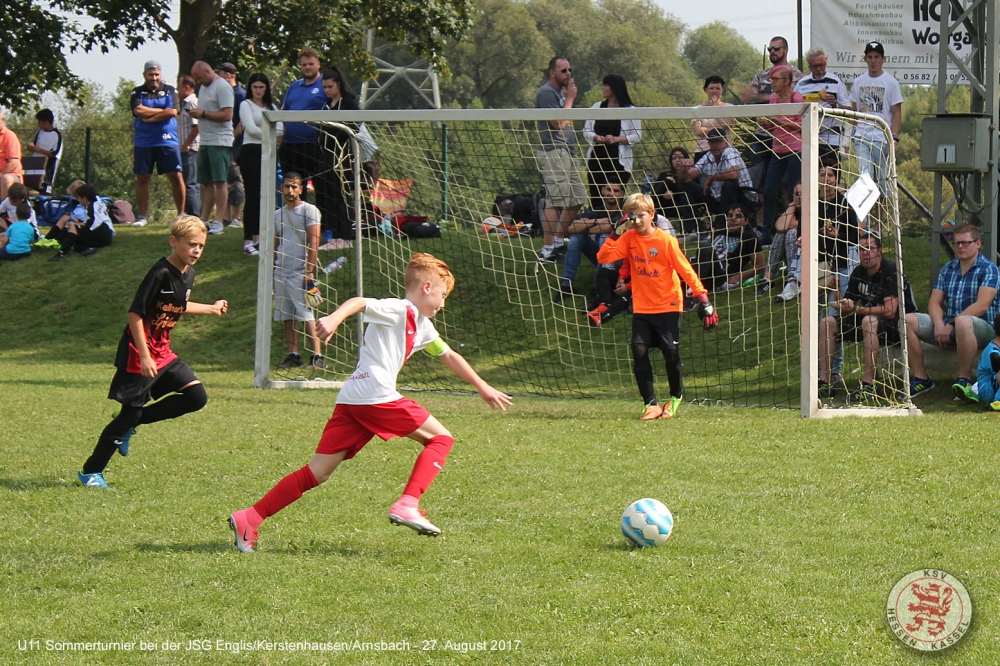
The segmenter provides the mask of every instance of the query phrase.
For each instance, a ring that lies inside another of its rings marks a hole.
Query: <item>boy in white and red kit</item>
[[[240,551],[250,553],[258,539],[258,527],[266,519],[300,498],[303,493],[326,481],[342,461],[352,458],[375,436],[385,440],[395,437],[408,437],[423,445],[402,496],[389,510],[389,522],[409,527],[422,535],[437,536],[441,531],[424,517],[425,512],[419,509],[419,500],[441,470],[454,441],[449,431],[415,401],[403,397],[396,389],[397,377],[407,359],[415,352],[423,349],[439,358],[457,375],[472,385],[492,408],[506,411],[506,406],[512,404],[511,398],[483,381],[466,361],[442,340],[429,319],[444,307],[446,297],[454,286],[454,277],[444,262],[428,254],[416,253],[405,269],[405,299],[351,298],[317,323],[318,335],[326,342],[349,316],[362,312],[367,325],[357,367],[338,394],[335,409],[325,428],[314,455],[307,465],[285,477],[255,505],[231,514],[229,523],[235,534],[235,545]]]

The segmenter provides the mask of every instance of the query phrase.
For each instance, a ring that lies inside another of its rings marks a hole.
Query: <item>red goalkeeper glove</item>
[[[718,324],[719,320],[718,314],[714,307],[709,300],[708,293],[699,296],[698,299],[700,303],[698,307],[698,314],[702,321],[705,330],[711,330]]]
[[[630,228],[631,228],[636,218],[634,214],[630,213],[631,214],[623,215],[610,235],[610,240],[616,240]]]

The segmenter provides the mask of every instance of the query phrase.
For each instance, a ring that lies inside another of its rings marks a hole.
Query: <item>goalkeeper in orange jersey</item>
[[[697,274],[680,248],[675,238],[655,225],[655,207],[649,195],[636,193],[628,197],[622,209],[629,219],[617,228],[605,242],[597,254],[598,261],[604,264],[627,258],[631,264],[633,304],[632,351],[636,381],[645,406],[642,421],[675,416],[683,398],[682,365],[678,347],[683,310],[683,287],[681,279],[691,288],[693,296],[699,301],[698,312],[707,330],[715,327],[719,319]],[[649,356],[650,347],[658,347],[664,355],[671,395],[662,407],[658,403],[655,392],[653,371]]]

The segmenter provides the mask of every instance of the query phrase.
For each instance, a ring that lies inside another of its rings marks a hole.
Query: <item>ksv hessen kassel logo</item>
[[[939,651],[953,646],[968,633],[972,619],[972,605],[970,596],[964,585],[949,573],[935,569],[920,569],[907,574],[896,583],[887,599],[886,608],[887,623],[893,634],[905,645],[919,651]]]

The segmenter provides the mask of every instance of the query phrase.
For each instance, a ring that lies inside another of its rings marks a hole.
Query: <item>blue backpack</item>
[[[77,205],[77,201],[73,198],[69,197],[56,197],[40,196],[35,200],[34,209],[37,221],[40,226],[52,226],[56,224],[63,215],[67,215],[71,213]]]

